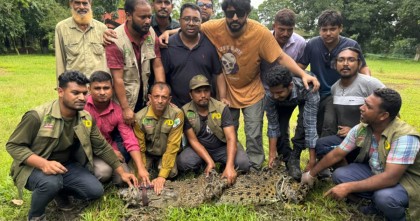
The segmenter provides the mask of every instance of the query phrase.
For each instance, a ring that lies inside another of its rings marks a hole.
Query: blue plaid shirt
[[[275,100],[270,92],[266,90],[265,99],[265,107],[266,113],[268,120],[268,129],[267,134],[269,138],[273,138],[278,137],[281,135],[279,122],[276,107],[289,106],[304,105],[303,118],[303,124],[305,132],[305,143],[307,147],[311,148],[315,148],[316,141],[318,137],[316,129],[316,122],[318,109],[320,98],[318,92],[312,92],[312,88],[306,90],[300,78],[295,77],[292,79],[293,87],[291,93],[288,100],[282,101]]]

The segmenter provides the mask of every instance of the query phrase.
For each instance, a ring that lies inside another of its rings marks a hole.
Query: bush
[[[413,38],[405,38],[407,39],[396,40],[393,44],[392,55],[395,57],[399,57],[410,58],[414,57],[414,56],[416,52],[417,39]]]

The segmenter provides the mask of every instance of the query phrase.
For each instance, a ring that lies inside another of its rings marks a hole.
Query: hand
[[[230,107],[230,101],[225,98],[222,98],[219,100],[227,106]]]
[[[130,186],[128,187],[137,187],[139,186],[138,181],[138,179],[134,176],[135,175],[130,173],[124,172],[120,174],[122,180]]]
[[[65,167],[60,163],[56,161],[50,161],[46,160],[46,161],[42,167],[40,168],[43,173],[47,175],[51,175],[62,174],[66,173],[67,171],[66,167]]]
[[[134,124],[135,120],[135,118],[133,110],[130,108],[124,108],[123,111],[123,116],[124,122],[128,125],[132,126]]]
[[[159,42],[160,48],[166,48],[168,47],[169,39],[169,33],[168,31],[164,31],[159,37]]]
[[[160,194],[162,191],[164,187],[165,181],[166,183],[166,179],[162,177],[157,177],[156,179],[152,180],[152,184],[154,185],[154,190],[157,195],[161,195]]]
[[[204,172],[207,178],[209,176],[211,169],[212,171],[215,167],[215,164],[212,160],[209,164],[208,162],[207,165],[204,171]]]
[[[301,182],[302,184],[306,184],[311,187],[313,186],[316,180],[316,178],[310,175],[310,171],[303,173],[301,178]]]
[[[151,184],[149,177],[149,174],[147,170],[143,167],[139,168],[138,169],[138,176],[141,180],[143,186],[150,186]]]
[[[114,150],[114,152],[116,155],[118,159],[121,163],[125,163],[125,159],[121,152],[118,150]]]
[[[310,171],[316,164],[316,159],[310,159],[307,164],[305,170],[306,171]]]
[[[341,137],[343,137],[347,136],[348,132],[352,129],[350,127],[344,126],[338,126],[338,128],[337,135]]]
[[[341,200],[345,198],[350,192],[350,188],[348,187],[346,183],[342,183],[342,184],[337,185],[329,190],[324,194],[324,198],[326,196],[330,196],[335,199],[337,200]]]
[[[277,152],[273,153],[272,154],[270,150],[269,156],[268,167],[271,168],[275,167],[275,161],[277,158]]]
[[[226,167],[222,175],[222,178],[227,178],[228,185],[230,185],[234,184],[236,180],[237,174],[234,168],[232,167],[234,166],[226,166]]]
[[[309,83],[312,83],[313,84],[313,88],[312,91],[315,92],[319,90],[320,84],[316,77],[310,75],[305,73],[305,74],[302,78],[302,80],[306,89],[309,89]]]
[[[112,44],[117,38],[117,35],[115,31],[111,29],[108,29],[104,31],[103,38],[103,42],[104,46]]]

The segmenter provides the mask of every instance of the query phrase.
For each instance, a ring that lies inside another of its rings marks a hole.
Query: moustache
[[[161,12],[163,11],[168,13],[169,12],[165,9],[162,9],[158,11]]]
[[[342,67],[341,71],[346,70],[350,71],[351,69],[347,67],[343,68]]]

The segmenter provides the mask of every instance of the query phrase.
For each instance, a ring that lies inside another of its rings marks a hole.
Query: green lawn
[[[55,75],[55,64],[53,56],[24,55],[25,56],[0,56],[0,146],[4,147],[11,133],[14,129],[25,111],[58,97],[54,88],[56,84]],[[306,203],[301,205],[285,204],[266,207],[240,206],[224,206],[204,205],[194,209],[174,208],[162,212],[159,219],[174,220],[298,220],[359,220],[363,219],[370,220],[375,218],[361,216],[356,211],[355,206],[348,206],[344,203],[323,198],[322,194],[332,185],[328,181],[318,185],[314,191],[309,195]],[[383,81],[386,85],[399,91],[403,99],[403,104],[401,115],[404,120],[420,130],[420,119],[416,117],[420,104],[420,63],[402,60],[377,60],[367,59],[373,75]],[[10,201],[17,196],[17,192],[9,175],[9,168],[12,160],[3,147],[0,151],[1,166],[0,174],[0,220],[25,220],[29,208],[30,198],[30,192],[26,191],[24,195],[24,206],[14,206]],[[124,220],[124,216],[129,210],[125,209],[123,203],[115,197],[115,192],[112,187],[101,200],[94,203],[85,209],[80,218],[82,220]],[[244,143],[243,129],[239,130],[240,141]],[[302,168],[307,158],[307,152],[303,153]],[[267,151],[267,139],[264,137],[264,146]],[[266,132],[266,123],[263,131],[265,137]],[[296,124],[291,121],[291,128]],[[151,215],[149,219],[157,218]]]

